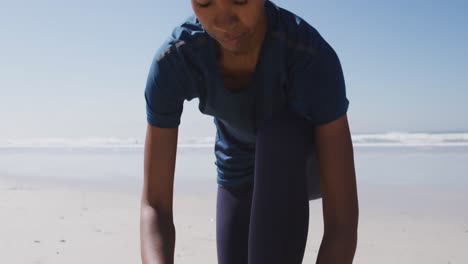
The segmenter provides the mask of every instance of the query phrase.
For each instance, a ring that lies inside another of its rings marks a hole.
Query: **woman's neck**
[[[259,25],[258,29],[252,39],[250,46],[245,53],[233,53],[222,48],[222,46],[218,44],[218,53],[217,57],[222,69],[226,72],[237,73],[241,74],[246,73],[253,72],[255,69],[261,49],[267,30],[267,18],[265,14]]]

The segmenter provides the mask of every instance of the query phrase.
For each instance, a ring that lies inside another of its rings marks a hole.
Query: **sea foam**
[[[352,134],[353,146],[379,147],[418,146],[468,146],[468,133],[418,133],[396,132],[387,132],[389,133],[369,134]],[[75,138],[57,137],[49,138],[34,138],[12,139],[0,139],[0,148],[142,148],[144,144],[144,139],[140,138],[97,137]],[[178,142],[178,147],[201,148],[210,148],[214,147],[215,141],[215,137],[203,137],[187,138],[179,137]]]

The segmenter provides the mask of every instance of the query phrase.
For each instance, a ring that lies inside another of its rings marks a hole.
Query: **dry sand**
[[[107,188],[102,190],[81,185],[41,185],[30,183],[2,182],[0,177],[0,263],[16,264],[39,263],[55,264],[108,263],[118,264],[140,263],[139,238],[139,202],[140,196],[138,191],[125,191],[125,185],[120,189]],[[409,188],[395,186],[391,187],[359,186],[360,212],[359,240],[354,263],[388,263],[461,264],[468,263],[468,197],[462,193]],[[216,188],[201,184],[191,188],[196,192],[183,194],[182,189],[176,186],[174,213],[177,236],[176,241],[176,263],[193,264],[199,263],[208,264],[216,264],[215,215]],[[308,243],[303,263],[315,263],[323,229],[321,200],[310,201],[310,219]]]

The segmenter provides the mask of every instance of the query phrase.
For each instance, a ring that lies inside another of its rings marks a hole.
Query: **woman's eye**
[[[206,8],[206,7],[210,6],[211,2],[202,3],[198,2],[196,2],[197,6],[202,8]],[[234,0],[233,2],[238,5],[242,5],[247,4],[247,0]]]
[[[247,4],[247,0],[235,0],[234,3],[238,5],[242,5]]]
[[[196,3],[196,4],[198,7],[205,8],[209,6],[210,4],[210,2],[203,3],[197,2]]]

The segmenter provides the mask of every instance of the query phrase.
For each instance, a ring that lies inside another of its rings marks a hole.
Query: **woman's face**
[[[251,47],[255,47],[258,41],[263,41],[258,37],[262,29],[265,25],[266,18],[264,12],[264,0],[191,0],[193,9],[196,16],[209,35],[213,38],[226,50],[235,53],[247,53]]]

